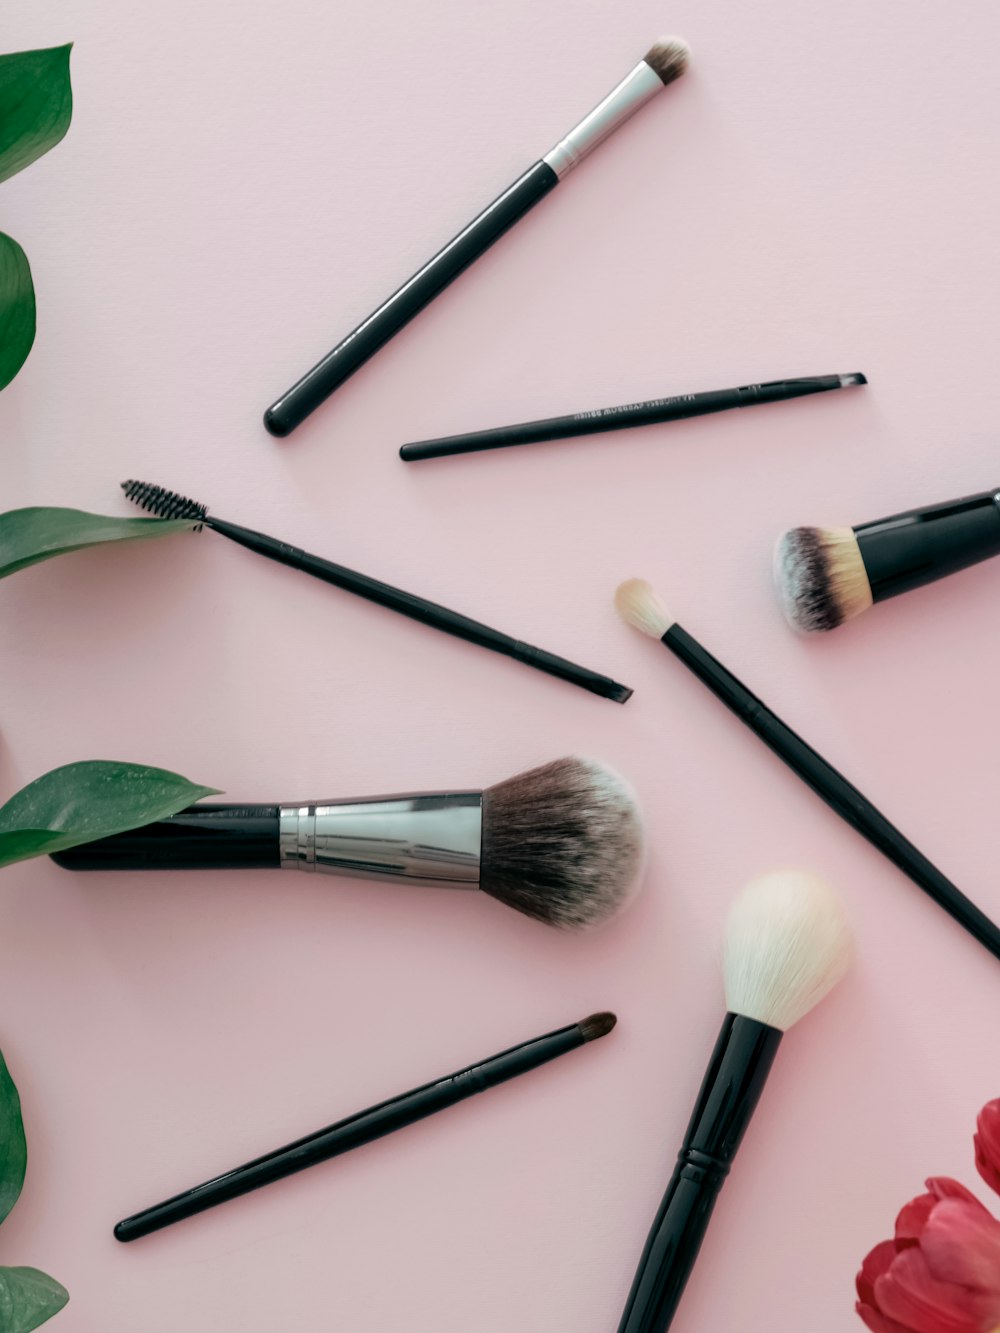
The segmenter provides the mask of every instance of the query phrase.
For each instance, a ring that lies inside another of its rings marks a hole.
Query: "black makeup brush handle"
[[[404,444],[399,452],[404,461],[414,461],[607,432],[632,427],[675,421],[747,406],[775,402],[841,388],[844,378],[838,374],[746,385],[741,387],[687,394],[533,421],[479,431]]]
[[[574,1024],[513,1048],[473,1066],[390,1099],[260,1157],[119,1222],[114,1229],[115,1238],[123,1242],[131,1241],[368,1143],[528,1071],[587,1043],[580,1024]]]
[[[275,868],[279,866],[279,808],[275,805],[235,805],[207,802],[192,807],[168,819],[64,850],[53,855],[52,859],[62,867],[76,871],[95,870],[166,870]]]
[[[607,677],[541,649],[525,643],[459,613],[257,532],[209,515],[205,520],[206,525],[249,549],[434,628],[515,659],[615,702],[625,703],[633,690]]]
[[[726,1016],[701,1089],[677,1164],[646,1243],[617,1333],[661,1333],[669,1327],[698,1254],[719,1192],[761,1095],[783,1033],[749,1018],[730,1013]]]
[[[538,161],[414,275],[267,410],[263,420],[268,431],[275,436],[286,437],[339,386],[558,183],[558,175],[545,161]]]
[[[958,922],[994,956],[1000,959],[1000,928],[932,864],[856,787],[789,727],[700,644],[677,623],[663,635],[663,641],[690,670],[847,823],[857,830]]]
[[[918,587],[1000,554],[1000,491],[990,491],[937,505],[909,511],[854,528],[873,598],[877,602]]]

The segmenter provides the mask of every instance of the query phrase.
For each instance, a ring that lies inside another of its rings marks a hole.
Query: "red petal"
[[[974,1138],[976,1154],[976,1164],[981,1176],[992,1189],[1000,1193],[1000,1099],[989,1102],[980,1112],[977,1122],[977,1132]]]
[[[954,1284],[939,1281],[930,1275],[921,1247],[910,1247],[898,1253],[889,1271],[876,1280],[875,1292],[878,1309],[913,1333],[984,1333],[984,1326],[977,1310],[973,1307],[968,1290]]]
[[[929,1216],[938,1201],[933,1193],[928,1193],[918,1196],[905,1205],[897,1217],[895,1225],[895,1240],[900,1249],[906,1244],[913,1244],[919,1241]]]
[[[856,1311],[871,1333],[912,1333],[912,1330],[907,1328],[893,1320],[889,1320],[874,1308],[859,1301],[856,1305]]]
[[[959,1199],[976,1207],[981,1210],[989,1216],[988,1210],[981,1203],[967,1188],[953,1178],[943,1177],[932,1177],[925,1181],[926,1186],[937,1200]]]
[[[885,1241],[873,1248],[865,1258],[861,1268],[856,1277],[856,1289],[861,1302],[872,1307],[876,1304],[874,1290],[875,1280],[888,1270],[897,1254],[897,1247],[893,1241]]]
[[[946,1200],[936,1205],[921,1242],[921,1248],[932,1276],[942,1282],[955,1283],[974,1290],[982,1318],[991,1317],[990,1329],[1000,1323],[1000,1223],[984,1209],[971,1207],[961,1200]]]

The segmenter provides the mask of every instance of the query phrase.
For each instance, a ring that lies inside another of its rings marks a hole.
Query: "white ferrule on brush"
[[[640,61],[620,83],[586,116],[543,157],[543,161],[561,178],[586,157],[664,88],[662,78],[644,61]]]

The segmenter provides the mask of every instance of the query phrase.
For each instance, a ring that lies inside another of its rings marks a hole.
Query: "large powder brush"
[[[643,829],[631,788],[612,770],[592,760],[570,757],[556,760],[486,788],[277,805],[231,805],[205,801],[163,821],[58,852],[52,859],[71,870],[231,869],[274,868],[443,887],[476,888],[531,918],[562,928],[577,929],[597,925],[623,909],[638,887],[643,863]]]

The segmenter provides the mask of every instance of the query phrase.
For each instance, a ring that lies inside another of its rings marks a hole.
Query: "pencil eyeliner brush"
[[[1000,929],[881,813],[877,807],[790,727],[678,623],[672,621],[654,590],[645,580],[633,579],[621,584],[616,593],[616,606],[623,619],[648,637],[657,638],[847,823],[858,831],[985,947],[995,957],[1000,958]]]
[[[257,553],[289,566],[429,626],[514,659],[618,703],[626,703],[633,690],[605,676],[524,642],[464,615],[258,532],[208,514],[207,507],[156,485],[130,480],[120,483],[127,497],[139,506],[164,518],[188,518]]]
[[[615,1014],[604,1012],[514,1047],[492,1057],[348,1117],[124,1219],[114,1227],[115,1238],[127,1243],[385,1136],[481,1092],[534,1069],[608,1034],[616,1024]]]
[[[780,402],[811,395],[866,384],[868,379],[861,373],[798,378],[751,384],[735,388],[699,392],[593,410],[501,427],[403,444],[399,451],[401,459],[409,462],[608,432],[622,429],[676,421],[754,405]]]
[[[659,40],[602,102],[390,297],[266,410],[263,421],[267,430],[277,437],[287,436],[331,394],[450,283],[559,183],[563,177],[658,93],[684,73],[690,54],[682,39],[671,37]]]

